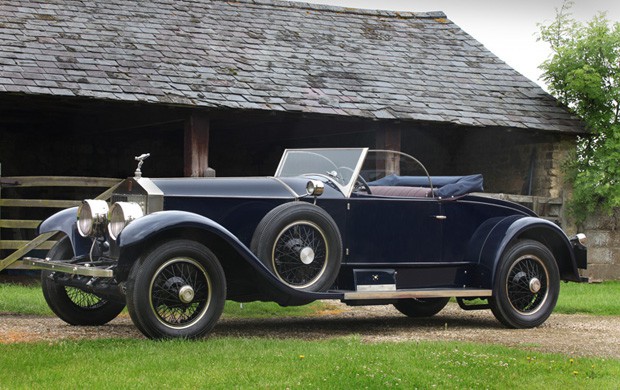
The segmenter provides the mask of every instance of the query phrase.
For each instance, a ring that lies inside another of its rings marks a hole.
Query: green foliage
[[[600,14],[588,23],[582,24],[572,19],[569,13],[572,2],[566,2],[557,13],[555,21],[546,26],[541,26],[540,39],[550,44],[554,55],[542,64],[543,80],[548,84],[550,92],[584,121],[592,135],[579,139],[576,156],[568,163],[568,175],[574,186],[574,194],[570,209],[579,222],[583,221],[587,215],[595,211],[611,212],[613,208],[620,207],[620,113],[619,109],[620,97],[620,23],[610,24],[604,14]]]
[[[0,389],[60,388],[125,389],[134,388],[283,389],[287,388],[332,389],[396,388],[447,389],[576,388],[617,389],[620,372],[620,361],[616,359],[588,358],[543,353],[491,345],[454,342],[437,342],[367,343],[356,336],[316,341],[263,338],[214,338],[201,341],[98,340],[92,341],[0,345],[0,367],[7,369],[7,375],[0,375]]]

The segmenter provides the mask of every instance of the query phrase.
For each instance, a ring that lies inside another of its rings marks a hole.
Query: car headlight
[[[107,220],[107,216],[109,208],[107,202],[103,200],[84,200],[80,207],[78,208],[77,221],[77,228],[80,235],[84,237],[95,236],[100,231],[100,227],[104,227]]]
[[[323,194],[324,190],[324,183],[320,181],[316,180],[311,180],[307,182],[306,189],[307,194],[313,196],[319,196]]]
[[[108,231],[112,239],[115,241],[123,229],[132,221],[143,216],[144,214],[140,205],[132,202],[116,202],[112,207],[110,211],[110,219],[108,225]]]

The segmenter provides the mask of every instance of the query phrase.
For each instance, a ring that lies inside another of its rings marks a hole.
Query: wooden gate
[[[121,180],[112,178],[72,177],[44,177],[0,177],[0,271],[6,268],[26,268],[19,260],[34,249],[49,250],[56,242],[52,240],[55,233],[47,233],[37,237],[36,230],[41,221],[60,209],[78,206],[82,199],[92,198],[104,188],[110,188],[94,199],[108,199]]]

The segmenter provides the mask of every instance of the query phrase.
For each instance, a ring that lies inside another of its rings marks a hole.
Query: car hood
[[[306,194],[298,192],[298,189],[294,189],[280,180],[272,177],[248,177],[246,178],[165,178],[151,179],[153,183],[163,192],[164,197],[260,197],[283,198],[295,198]]]

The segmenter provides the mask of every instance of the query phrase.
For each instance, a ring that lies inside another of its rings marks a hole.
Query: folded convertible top
[[[463,176],[430,176],[435,196],[444,198],[449,197],[454,197],[464,195],[473,192],[483,192],[483,176],[478,174]],[[368,183],[371,186],[401,186],[426,187],[430,187],[429,178],[425,176],[400,176],[392,174],[381,179]]]

